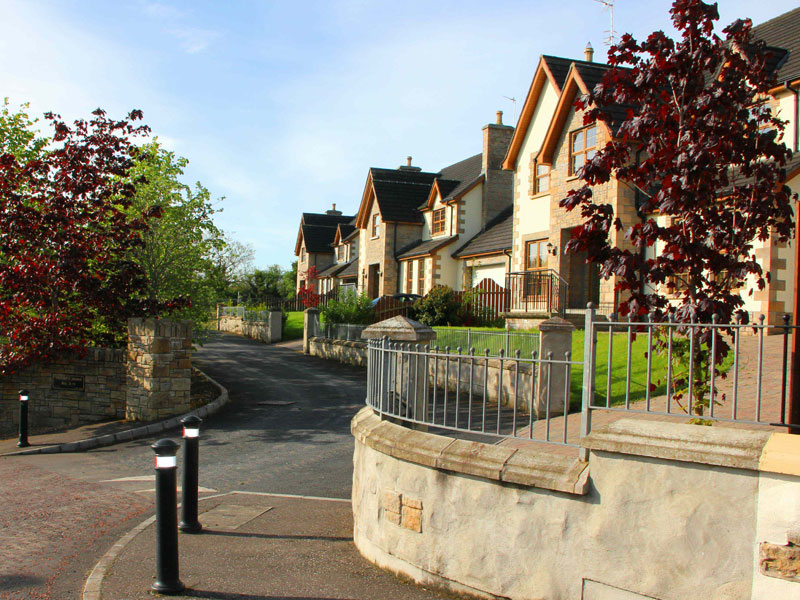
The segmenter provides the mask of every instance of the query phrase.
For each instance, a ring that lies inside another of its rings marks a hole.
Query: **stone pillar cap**
[[[319,308],[315,307],[310,307],[306,309],[305,308],[305,312],[319,312]]]
[[[361,335],[362,339],[379,339],[387,336],[390,340],[414,342],[424,341],[436,339],[436,332],[426,325],[402,316],[397,316],[374,324],[364,329]]]
[[[556,331],[560,330],[565,331],[573,331],[577,328],[569,321],[560,317],[552,317],[539,324],[539,328],[541,332],[550,331]]]

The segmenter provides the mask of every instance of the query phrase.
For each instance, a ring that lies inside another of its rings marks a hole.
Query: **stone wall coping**
[[[593,451],[601,451],[704,464],[757,471],[765,445],[773,434],[768,431],[737,429],[725,427],[712,427],[670,422],[627,418],[619,420],[594,430],[582,440],[582,446]]]
[[[571,332],[576,330],[576,327],[569,321],[557,316],[548,319],[539,324],[539,329],[541,332],[554,331],[562,331]]]
[[[319,336],[314,336],[308,339],[312,343],[316,343],[336,345],[365,349],[368,347],[366,342],[351,340],[345,340],[334,338],[330,338]]]
[[[588,494],[588,464],[577,459],[550,453],[540,453],[527,448],[514,448],[457,439],[410,429],[382,419],[369,407],[364,407],[351,421],[351,431],[359,442],[377,451],[397,459],[432,468],[499,482],[581,495]]]
[[[394,341],[411,341],[416,342],[436,339],[436,332],[431,328],[417,321],[412,320],[399,315],[371,325],[362,331],[361,337],[365,339],[378,339],[386,337]]]

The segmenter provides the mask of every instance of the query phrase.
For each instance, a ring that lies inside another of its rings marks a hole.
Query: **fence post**
[[[585,318],[584,341],[584,355],[582,397],[582,404],[580,434],[581,441],[591,432],[591,406],[594,394],[595,338],[594,325],[595,310],[594,304],[590,302],[587,306]],[[582,461],[588,461],[589,452],[587,448],[581,447],[579,455]]]
[[[267,318],[270,343],[280,342],[282,338],[282,311],[279,309],[269,309]]]
[[[310,338],[315,337],[319,334],[319,309],[315,307],[312,307],[305,310],[304,319],[303,354],[310,354]]]

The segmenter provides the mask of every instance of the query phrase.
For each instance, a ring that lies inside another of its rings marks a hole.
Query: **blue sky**
[[[481,126],[494,120],[495,110],[503,110],[510,124],[515,106],[503,96],[515,97],[520,108],[541,53],[580,58],[588,40],[596,49],[595,60],[604,60],[609,15],[596,0],[544,1],[415,1],[391,2],[359,0],[291,2],[287,0],[150,2],[145,0],[83,1],[0,0],[0,96],[8,96],[13,105],[29,101],[34,114],[52,110],[69,119],[85,117],[98,105],[117,117],[136,107],[142,110],[155,135],[168,147],[191,161],[184,180],[203,182],[215,198],[225,196],[216,222],[233,237],[254,247],[257,266],[291,264],[301,211],[322,212],[333,203],[349,215],[357,210],[369,166],[397,167],[411,154],[414,164],[431,172],[481,151]],[[669,30],[668,0],[616,0],[614,29],[641,37],[656,29]],[[796,7],[796,0],[720,0],[721,25],[746,16],[759,23]]]

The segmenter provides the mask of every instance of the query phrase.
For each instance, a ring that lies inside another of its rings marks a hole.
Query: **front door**
[[[378,297],[379,293],[379,264],[373,264],[369,266],[368,275],[367,289],[369,297],[373,299]]]

